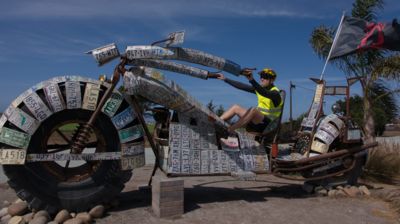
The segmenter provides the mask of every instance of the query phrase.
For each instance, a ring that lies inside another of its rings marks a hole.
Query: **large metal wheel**
[[[123,171],[119,160],[95,160],[87,161],[83,160],[73,161],[44,161],[28,163],[24,165],[2,165],[6,175],[9,179],[8,183],[16,192],[18,196],[29,203],[29,207],[36,210],[45,209],[52,213],[62,208],[72,211],[84,211],[97,204],[109,202],[123,190],[125,182],[130,179],[132,174],[131,170]],[[27,154],[71,153],[71,145],[77,128],[88,121],[96,106],[93,102],[99,101],[109,85],[100,82],[79,77],[61,78],[50,80],[35,87],[29,92],[16,99],[5,114],[7,121],[3,127],[31,135],[27,149]],[[119,129],[136,126],[137,120],[132,117],[127,123],[121,125],[115,122],[115,116],[127,110],[130,106],[119,93],[115,92],[120,101],[114,101],[114,111],[108,111],[104,109],[91,129],[91,134],[82,153],[88,153],[117,152],[121,151],[121,142],[119,133]],[[26,127],[15,121],[15,111],[22,111],[26,121],[33,120],[37,127]],[[31,96],[32,92],[39,97],[36,101],[41,101],[39,111],[35,113],[26,98]],[[45,89],[49,82],[55,89],[53,97]],[[69,88],[71,80],[79,86],[72,93]],[[53,100],[57,99],[58,91],[58,101],[65,105],[57,109]],[[81,104],[71,101],[71,94],[77,97]],[[10,148],[10,145],[0,142],[0,148]],[[47,111],[44,107],[48,108],[47,116],[40,117],[41,111]],[[88,108],[89,101],[87,94],[91,94],[92,105]],[[129,140],[135,142],[143,141],[143,137]],[[89,91],[93,87],[97,87],[97,91]],[[75,103],[77,107],[70,108]]]

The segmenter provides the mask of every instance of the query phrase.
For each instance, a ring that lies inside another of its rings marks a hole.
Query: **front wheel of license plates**
[[[74,133],[80,124],[87,122],[109,85],[95,80],[74,76],[65,76],[56,78],[43,82],[28,90],[15,100],[5,112],[1,132],[13,133],[17,136],[8,140],[0,133],[0,147],[4,149],[27,148],[27,159],[24,165],[3,165],[4,172],[9,179],[8,183],[16,192],[18,196],[29,203],[30,208],[36,210],[45,209],[52,213],[64,208],[70,211],[84,211],[96,205],[109,202],[121,192],[126,182],[130,179],[132,174],[131,170],[122,171],[120,160],[105,160],[95,159],[98,153],[112,153],[121,151],[120,131],[137,126],[137,121],[132,114],[131,108],[120,93],[115,91],[103,108],[92,128],[91,132],[83,153],[92,154],[93,160],[73,160],[39,161],[46,154],[70,154],[70,148]],[[143,142],[143,137],[141,136],[124,142]],[[36,162],[29,161],[29,155],[36,154]],[[123,119],[117,119],[120,114],[124,115]]]

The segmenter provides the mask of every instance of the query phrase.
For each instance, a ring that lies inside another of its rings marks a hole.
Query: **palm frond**
[[[313,49],[321,59],[326,59],[329,53],[329,51],[333,42],[334,30],[334,29],[321,25],[323,26],[316,27],[312,32],[311,37],[309,41]]]
[[[384,5],[384,1],[382,0],[357,0],[353,3],[352,16],[354,17],[363,19],[367,21],[376,21],[377,19],[377,11],[382,10]]]
[[[376,61],[374,64],[374,69],[372,72],[372,78],[377,79],[381,77],[384,78],[391,80],[395,80],[399,81],[400,79],[400,54],[396,54]]]

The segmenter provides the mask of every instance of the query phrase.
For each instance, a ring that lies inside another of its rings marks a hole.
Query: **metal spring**
[[[81,124],[76,130],[74,134],[72,139],[71,152],[75,154],[80,153],[82,152],[85,146],[89,139],[92,129],[90,125],[86,124]]]

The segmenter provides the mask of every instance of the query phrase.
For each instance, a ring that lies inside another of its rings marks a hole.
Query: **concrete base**
[[[170,217],[179,217],[183,215],[184,209],[184,180],[177,178],[168,178],[164,175],[160,174],[153,177],[152,190],[152,207],[153,211],[157,217],[163,218]]]

